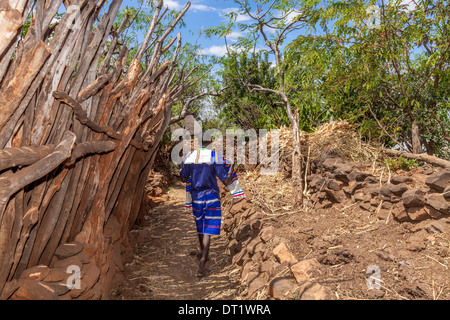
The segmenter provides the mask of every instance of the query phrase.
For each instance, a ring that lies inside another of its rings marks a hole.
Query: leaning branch
[[[417,154],[405,152],[389,149],[382,149],[383,152],[388,155],[393,156],[399,157],[401,156],[408,159],[415,159],[417,160],[426,162],[434,165],[448,169],[450,169],[450,161],[445,160],[437,157],[426,154]]]
[[[76,116],[80,123],[88,127],[92,130],[98,133],[104,133],[109,137],[117,140],[121,140],[121,136],[116,132],[115,132],[113,128],[109,126],[102,126],[94,122],[88,118],[86,113],[83,109],[81,105],[74,99],[70,97],[67,93],[60,91],[53,92],[53,97],[57,100],[63,102],[69,106],[73,109]]]
[[[21,166],[27,166],[35,163],[44,158],[55,150],[55,145],[49,145],[47,146],[38,146],[28,147],[12,148],[0,150],[0,172],[10,168],[13,168]]]
[[[34,164],[14,173],[10,171],[0,176],[0,222],[7,204],[11,196],[23,188],[45,176],[54,170],[64,162],[71,157],[73,147],[74,147],[76,139],[76,135],[68,130],[63,137],[63,141],[57,145],[53,152],[44,158]]]

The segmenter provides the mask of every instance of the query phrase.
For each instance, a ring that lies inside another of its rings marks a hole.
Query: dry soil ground
[[[185,199],[185,188],[180,183],[171,187],[168,192],[169,200],[160,206],[152,210],[148,214],[144,225],[131,231],[137,235],[138,243],[134,251],[134,259],[126,263],[124,273],[125,281],[119,286],[114,289],[113,294],[116,299],[137,300],[191,300],[214,299],[236,299],[240,290],[236,275],[237,271],[231,268],[231,258],[225,254],[227,240],[223,237],[214,237],[211,242],[210,254],[207,266],[211,273],[206,278],[197,278],[198,262],[196,255],[199,247],[195,224],[191,211],[186,211],[184,207]]]
[[[322,264],[315,275],[316,282],[331,288],[337,299],[409,299],[450,300],[450,217],[435,221],[426,221],[418,224],[400,223],[390,220],[379,220],[369,213],[353,206],[339,207],[308,212],[283,210],[272,213],[263,208],[258,208],[266,213],[267,224],[275,227],[276,233],[285,243],[298,260],[316,258]],[[134,259],[126,264],[124,275],[126,280],[112,292],[117,299],[149,299],[154,300],[175,299],[179,300],[222,299],[241,299],[240,293],[245,290],[239,282],[239,270],[232,266],[230,257],[226,255],[226,237],[217,237],[213,239],[208,267],[212,271],[208,277],[200,279],[195,276],[198,267],[196,255],[198,242],[191,213],[184,210],[185,195],[183,186],[179,184],[169,188],[169,201],[148,213],[145,225],[133,231],[139,240],[135,252]],[[368,289],[369,267],[378,272],[380,282],[370,281],[375,285],[379,284],[378,289]],[[247,181],[244,174],[240,179],[244,190],[255,187],[254,182]],[[281,189],[278,201],[286,201]],[[276,203],[277,199],[270,198],[271,202]]]

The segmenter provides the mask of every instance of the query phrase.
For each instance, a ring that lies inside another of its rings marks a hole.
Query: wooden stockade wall
[[[114,273],[122,267],[120,257],[128,243],[127,233],[142,213],[144,188],[162,137],[170,122],[173,105],[193,82],[185,78],[191,74],[187,69],[184,73],[177,68],[177,60],[181,46],[181,37],[174,38],[169,37],[175,26],[188,9],[189,3],[163,34],[155,31],[167,9],[159,2],[147,35],[134,59],[129,59],[129,49],[118,41],[120,35],[128,27],[132,17],[127,17],[116,31],[113,24],[123,1],[114,0],[105,8],[105,1],[71,0],[5,0],[0,5],[0,133],[0,299],[101,299],[107,299]],[[69,274],[65,271],[73,264],[81,267],[81,289],[69,290],[66,285]],[[66,9],[60,21],[55,23],[54,18],[62,4]],[[32,22],[24,38],[22,32],[25,23],[32,13]],[[164,54],[173,46],[172,55],[165,61]]]

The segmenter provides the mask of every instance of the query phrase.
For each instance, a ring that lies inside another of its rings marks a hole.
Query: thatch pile
[[[375,166],[377,161],[381,156],[379,148],[363,141],[356,131],[354,126],[345,121],[339,120],[329,123],[323,124],[315,131],[311,133],[300,132],[301,145],[304,162],[304,169],[309,170],[311,162],[320,157],[322,150],[327,149],[337,152],[342,158],[358,162],[369,163]],[[254,171],[241,172],[242,179],[244,187],[251,191],[254,196],[253,201],[272,214],[277,214],[291,209],[292,191],[292,182],[290,178],[292,170],[292,156],[293,148],[292,139],[292,128],[282,127],[279,131],[279,169],[277,173],[273,175],[261,175],[259,169],[263,164],[259,164]],[[270,133],[268,136],[268,147],[270,150]],[[304,194],[308,197],[307,187]],[[303,178],[306,180],[306,174]]]
[[[380,158],[380,153],[377,147],[363,141],[361,137],[355,130],[355,125],[351,125],[347,121],[339,120],[329,123],[323,124],[312,133],[300,132],[300,136],[302,148],[302,152],[305,158],[309,155],[311,160],[319,158],[321,151],[326,148],[337,152],[344,158],[354,161],[365,162],[373,162]],[[283,155],[282,159],[289,160],[292,150],[292,129],[284,127],[280,129],[280,155]]]

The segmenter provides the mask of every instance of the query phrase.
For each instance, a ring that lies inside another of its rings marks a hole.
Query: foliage
[[[315,84],[310,89],[316,91],[330,108],[336,117],[349,119],[358,125],[366,136],[377,137],[387,146],[398,145],[409,151],[414,151],[413,141],[414,135],[413,124],[417,122],[420,142],[427,152],[431,154],[435,153],[445,158],[445,147],[448,143],[448,132],[450,131],[449,94],[448,90],[450,77],[448,66],[450,57],[448,24],[449,10],[448,1],[423,1],[413,10],[408,9],[399,1],[381,2],[379,24],[374,27],[368,24],[367,7],[376,1],[328,1],[326,6],[314,8],[320,19],[311,21],[311,27],[316,28],[314,21],[318,21],[325,32],[318,35],[301,35],[288,46],[287,53],[290,67],[299,70],[307,69]]]
[[[234,124],[244,129],[255,128],[262,128],[267,129],[276,128],[289,123],[284,110],[276,101],[274,97],[263,92],[251,92],[243,85],[241,77],[245,77],[245,80],[251,83],[271,88],[275,87],[277,80],[274,69],[269,61],[268,53],[261,51],[250,55],[245,52],[239,54],[235,52],[221,60],[221,69],[219,73],[223,86],[227,88],[224,92],[221,97],[216,99],[216,104],[221,110],[219,118],[223,124],[231,125]]]
[[[308,17],[315,12],[310,9],[320,1],[304,1],[294,0],[278,1],[256,0],[250,2],[235,0],[240,10],[231,12],[228,16],[229,22],[207,30],[206,34],[210,36],[219,36],[225,39],[236,28],[243,36],[239,37],[235,43],[229,45],[229,54],[223,63],[222,80],[224,87],[231,83],[226,92],[226,107],[222,110],[224,118],[231,118],[244,127],[263,128],[270,128],[294,124],[293,115],[297,109],[299,113],[299,120],[297,125],[301,130],[312,131],[313,127],[328,120],[330,115],[318,96],[303,89],[313,84],[312,79],[308,77],[308,71],[300,72],[298,68],[292,68],[290,62],[286,60],[283,51],[284,46],[291,41],[290,35],[303,29],[307,26]],[[239,14],[249,17],[251,22],[240,23],[237,18]]]
[[[401,156],[397,158],[386,158],[384,161],[384,166],[395,172],[395,171],[400,170],[409,171],[415,168],[419,167],[419,165],[415,159],[407,159]]]

